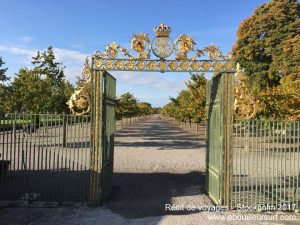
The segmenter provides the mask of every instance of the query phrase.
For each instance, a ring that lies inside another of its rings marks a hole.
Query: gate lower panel
[[[58,202],[71,201],[86,201],[88,192],[90,171],[90,116],[80,116],[49,114],[10,114],[6,117],[0,119],[0,200],[53,201]]]
[[[251,207],[267,207],[266,210],[295,210],[300,209],[300,122],[296,121],[285,122],[277,121],[245,120],[247,121],[235,121],[233,132],[233,174],[232,197],[232,207],[237,208],[244,206]]]

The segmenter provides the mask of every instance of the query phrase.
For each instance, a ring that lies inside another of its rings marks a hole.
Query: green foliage
[[[191,109],[192,107],[191,118],[192,116],[194,122],[199,123],[205,120],[205,116],[206,116],[205,112],[206,100],[206,80],[204,76],[204,74],[192,74],[190,79],[186,84],[188,88],[188,90],[190,94],[190,99]]]
[[[123,94],[117,99],[116,110],[116,118],[119,119],[123,118],[124,117],[131,117],[138,113],[137,99],[130,93],[128,92]]]
[[[8,68],[3,68],[3,66],[5,63],[0,55],[0,82],[4,82],[9,80],[10,79],[6,76],[6,72]]]
[[[116,119],[119,120],[123,118],[127,118],[137,116],[141,116],[148,115],[152,113],[152,109],[151,104],[150,104],[146,102],[139,102],[137,98],[135,98],[133,94],[132,94],[128,92],[123,94],[118,98],[116,100]]]
[[[22,112],[26,111],[31,112],[47,112],[47,110],[50,106],[50,101],[51,91],[49,81],[46,79],[41,79],[38,73],[34,72],[34,70],[31,70],[23,68],[22,67],[12,83],[11,90],[10,102],[9,111],[13,111]]]
[[[255,93],[267,87],[271,87],[278,86],[281,78],[290,75],[290,66],[293,65],[292,69],[298,67],[297,73],[299,73],[299,42],[300,12],[300,6],[298,0],[273,0],[268,3],[264,4],[256,9],[253,15],[242,22],[238,30],[238,38],[233,50],[233,55],[235,58],[245,70],[246,76],[250,77],[248,85],[252,86],[251,91]],[[298,51],[293,50],[297,47]]]
[[[161,110],[161,107],[154,107],[153,109],[152,107],[151,114],[160,114]]]
[[[253,15],[242,22],[238,30],[238,37],[232,51],[235,59],[243,68],[244,76],[242,83],[237,91],[239,103],[238,116],[242,117],[246,115],[251,118],[293,119],[297,118],[300,119],[300,107],[299,88],[298,84],[300,80],[300,29],[300,3],[296,0],[272,0],[256,9]],[[248,103],[251,99],[251,104]]]
[[[37,52],[37,55],[33,59],[32,64],[35,66],[31,69],[21,68],[13,81],[11,85],[10,95],[7,108],[10,111],[15,111],[22,112],[26,111],[36,113],[61,113],[67,111],[66,103],[74,89],[70,82],[66,81],[64,78],[63,68],[60,63],[55,62],[55,57],[51,46],[44,53]]]
[[[6,74],[6,72],[8,68],[3,67],[3,66],[5,63],[2,58],[1,56],[0,58],[0,115],[4,112],[5,108],[5,102],[8,95],[8,87],[5,82],[9,80],[9,79]]]
[[[170,98],[171,102],[164,106],[161,110],[161,114],[174,118],[178,121],[182,122],[188,120],[189,122],[193,121],[199,123],[205,119],[205,115],[206,93],[206,80],[203,74],[191,74],[190,80],[186,83],[187,89],[180,92],[177,98]]]
[[[282,85],[273,88],[269,88],[261,92],[258,98],[260,105],[258,112],[258,117],[265,118],[289,120],[300,120],[300,79],[293,82],[282,83]]]
[[[138,115],[141,116],[148,115],[152,113],[152,108],[150,103],[144,102],[139,102],[137,103],[138,109]]]
[[[52,46],[48,47],[47,51],[42,52],[42,53],[38,51],[36,56],[31,58],[33,59],[32,63],[34,66],[33,71],[40,75],[40,76],[44,76],[50,80],[52,85],[55,87],[59,87],[60,84],[63,83],[64,79],[64,73],[63,68],[61,63],[55,62],[55,57]]]

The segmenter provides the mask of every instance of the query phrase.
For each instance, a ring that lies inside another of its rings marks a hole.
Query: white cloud
[[[71,50],[67,49],[59,48],[53,48],[56,58],[59,61],[65,61],[77,63],[79,62],[83,63],[86,56],[89,56],[86,54],[84,54],[78,51]],[[38,50],[31,49],[23,47],[18,47],[6,46],[0,45],[0,51],[6,52],[15,55],[22,55],[30,57],[34,56]],[[43,49],[39,51],[43,51],[46,49]]]
[[[53,48],[53,50],[55,54],[57,60],[62,62],[75,63],[84,63],[84,59],[89,55],[87,54],[85,54],[78,51],[61,48]]]
[[[16,47],[12,47],[4,46],[0,45],[0,51],[1,51],[15,55],[22,55],[27,57],[31,57],[35,55],[36,53],[36,51],[31,49],[25,48]]]
[[[33,41],[31,40],[37,39],[35,37],[27,36],[21,36],[23,37],[19,37],[18,40],[23,43],[27,43]]]
[[[118,85],[123,86],[129,85],[133,88],[138,87],[148,89],[153,93],[158,91],[177,92],[183,89],[185,86],[184,82],[182,78],[176,79],[173,77],[177,75],[173,73],[171,78],[168,73],[137,72],[131,72],[119,71],[117,72],[111,72],[117,79]],[[76,76],[80,76],[83,64],[85,59],[89,54],[86,54],[80,51],[62,48],[53,48],[56,57],[56,61],[62,62],[65,67],[65,73],[66,79],[70,80],[71,82],[75,82]],[[25,64],[24,63],[29,65],[32,56],[34,56],[38,50],[25,47],[13,46],[8,46],[0,45],[0,53],[2,51],[12,55],[24,56],[24,59],[18,62]],[[40,49],[40,51],[44,51],[46,49]]]
[[[67,80],[71,81],[72,83],[76,81],[76,77],[79,76],[81,76],[81,73],[82,67],[76,66],[71,66],[73,67],[69,66],[71,67],[66,67],[64,71],[65,76]]]
[[[88,55],[80,52],[68,49],[60,48],[53,48],[54,53],[56,57],[56,61],[61,62],[62,62],[65,67],[65,74],[67,79],[71,81],[76,81],[75,76],[80,76],[82,68],[85,58]],[[0,46],[0,53],[3,52],[13,55],[24,57],[24,58],[19,61],[20,65],[25,66],[23,65],[29,66],[32,57],[35,56],[38,50],[36,49],[32,49],[24,47],[7,46],[1,45]],[[39,51],[43,51],[46,49],[43,49]]]
[[[184,84],[181,79],[177,80],[169,79],[171,78],[164,77],[164,74],[160,74],[148,72],[124,72],[118,71],[120,72],[112,72],[112,73],[120,83],[125,83],[134,86],[140,86],[149,87],[153,90],[168,91],[172,90],[173,91],[179,91],[183,89],[185,85]]]
[[[89,55],[85,54],[78,51],[61,48],[53,48],[54,53],[57,61],[62,62],[65,67],[66,67],[64,71],[65,73],[66,79],[67,79],[72,82],[76,82],[76,76],[80,76],[81,75],[81,71],[84,63],[85,58]]]

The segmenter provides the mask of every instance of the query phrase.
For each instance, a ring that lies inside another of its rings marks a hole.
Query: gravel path
[[[112,196],[106,205],[114,212],[128,218],[138,218],[148,216],[157,216],[169,213],[164,210],[165,204],[187,205],[185,204],[204,205],[211,204],[209,198],[202,192],[204,184],[205,160],[205,140],[198,135],[185,132],[174,123],[163,120],[158,120],[157,116],[154,116],[145,121],[141,121],[131,127],[122,130],[116,133],[115,154],[115,158]]]
[[[245,225],[252,224],[299,224],[299,213],[296,220],[283,221],[277,220],[270,221],[266,220],[262,221],[237,220],[229,219],[234,217],[263,215],[268,216],[293,216],[297,214],[269,213],[260,214],[250,213],[243,213],[235,211],[217,212],[219,213],[196,210],[187,210],[186,206],[213,206],[210,200],[203,192],[205,165],[205,143],[204,136],[188,133],[172,122],[158,119],[156,115],[145,120],[116,132],[114,175],[112,185],[112,194],[110,198],[101,208],[89,208],[83,205],[75,204],[52,208],[46,204],[41,207],[27,207],[5,208],[0,209],[0,224],[7,225],[21,224],[69,225],[67,224],[86,225],[99,224],[104,225],[133,224],[162,224],[166,225],[203,224],[241,224]],[[165,204],[173,204],[179,206],[184,206],[185,210],[180,209],[175,211],[165,210]],[[227,218],[212,219],[213,216],[223,216]]]

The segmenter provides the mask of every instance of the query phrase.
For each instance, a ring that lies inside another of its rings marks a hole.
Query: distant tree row
[[[200,74],[196,73],[197,74],[191,74],[190,80],[186,82],[187,90],[182,90],[176,98],[170,97],[171,102],[166,105],[162,108],[160,112],[162,115],[174,118],[178,121],[183,122],[187,121],[191,124],[192,122],[199,123],[205,120],[205,116],[206,94],[206,80],[204,74]]]
[[[123,118],[125,118],[141,116],[149,115],[155,113],[155,109],[153,109],[150,103],[145,102],[141,102],[132,94],[128,92],[121,95],[121,96],[116,99],[116,119],[119,120]]]

